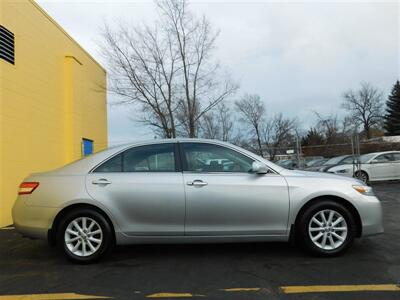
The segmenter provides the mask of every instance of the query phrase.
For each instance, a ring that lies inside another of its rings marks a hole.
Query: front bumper
[[[26,205],[25,202],[24,196],[19,196],[14,205],[12,211],[12,216],[15,229],[23,235],[27,237],[40,239],[47,240],[48,231],[51,227],[54,217],[57,211],[57,208],[50,207],[34,206]]]
[[[362,236],[367,236],[372,235],[379,234],[384,232],[383,223],[383,217],[382,206],[380,201],[377,197],[373,196],[363,196],[363,200],[361,205],[359,205],[358,210],[361,218],[362,230]]]

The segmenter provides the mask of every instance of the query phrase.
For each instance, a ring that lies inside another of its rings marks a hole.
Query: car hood
[[[306,171],[296,170],[288,170],[286,169],[280,173],[283,176],[291,176],[298,177],[315,178],[320,179],[322,178],[338,180],[351,182],[357,184],[362,183],[362,182],[355,178],[342,176],[329,173],[317,172]]]

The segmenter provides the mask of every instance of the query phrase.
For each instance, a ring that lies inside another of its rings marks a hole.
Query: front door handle
[[[102,178],[101,179],[95,180],[92,181],[92,184],[97,185],[107,185],[112,183],[113,182],[106,180],[108,179]]]
[[[208,185],[208,183],[201,180],[196,180],[192,181],[188,181],[187,184],[187,185],[191,186],[195,186],[200,187]]]

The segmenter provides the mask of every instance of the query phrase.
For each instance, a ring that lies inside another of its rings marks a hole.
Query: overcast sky
[[[216,59],[231,72],[233,77],[240,83],[240,90],[236,98],[246,92],[259,94],[265,103],[269,114],[281,112],[291,117],[297,117],[306,127],[314,123],[315,117],[313,111],[317,111],[324,115],[337,112],[339,116],[345,112],[340,110],[341,94],[346,90],[357,87],[361,81],[370,82],[383,91],[386,97],[400,73],[400,18],[399,1],[386,2],[346,1],[293,1],[288,2],[278,1],[190,1],[190,9],[197,14],[205,14],[216,29],[220,29],[220,35],[217,41]],[[156,18],[153,1],[75,1],[39,0],[38,2],[61,26],[101,63],[103,59],[99,53],[100,29],[105,21],[109,23],[123,21],[130,23],[151,22]],[[151,131],[132,122],[127,116],[126,109],[111,107],[109,111],[109,138],[111,144],[154,137]]]

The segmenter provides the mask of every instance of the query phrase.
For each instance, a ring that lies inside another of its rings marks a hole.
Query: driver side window
[[[183,143],[182,145],[184,160],[184,171],[201,172],[207,173],[214,172],[249,172],[252,168],[252,164],[254,160],[246,156],[231,149],[221,146],[212,144],[200,143]]]
[[[393,161],[392,160],[391,154],[383,154],[378,156],[375,159],[377,162],[382,163]]]

